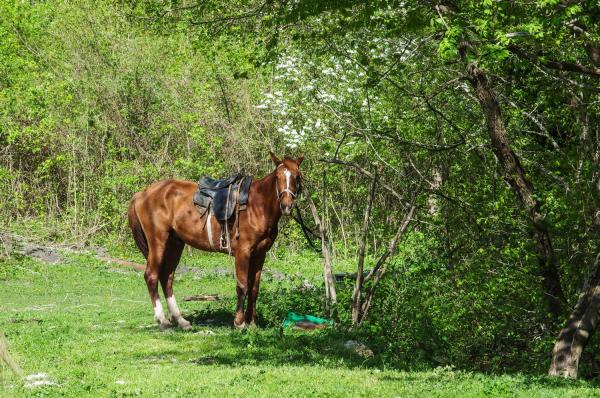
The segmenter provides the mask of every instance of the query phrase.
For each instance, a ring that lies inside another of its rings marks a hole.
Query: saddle
[[[198,182],[198,189],[194,195],[193,200],[195,205],[202,216],[208,212],[208,214],[214,216],[221,225],[221,230],[220,249],[230,249],[228,228],[229,230],[229,222],[235,211],[236,215],[237,227],[236,238],[239,238],[239,211],[245,210],[247,206],[250,185],[252,181],[252,177],[239,173],[227,178],[219,180],[206,176],[201,178]],[[206,217],[207,223],[210,217]]]

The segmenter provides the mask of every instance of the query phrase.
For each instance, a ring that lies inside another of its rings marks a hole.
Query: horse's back
[[[163,198],[167,200],[172,197],[176,197],[189,195],[193,195],[197,188],[197,183],[191,181],[172,179],[167,179],[165,180],[157,181],[141,191],[134,194],[132,200],[155,200]]]
[[[133,195],[130,206],[130,213],[135,212],[141,223],[147,225],[150,223],[157,227],[164,226],[164,228],[169,228],[174,216],[180,208],[185,207],[192,203],[192,197],[197,188],[196,182],[172,179],[157,181],[145,189]]]

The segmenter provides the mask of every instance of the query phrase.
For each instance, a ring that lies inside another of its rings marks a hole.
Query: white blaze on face
[[[161,299],[156,299],[154,305],[155,319],[160,322],[166,320],[165,317],[163,310],[162,304],[160,300]]]
[[[288,169],[284,169],[284,175],[286,179],[286,190],[289,190],[290,186],[290,183],[291,173]]]

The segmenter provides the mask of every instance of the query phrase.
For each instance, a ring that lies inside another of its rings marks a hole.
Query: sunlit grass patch
[[[458,371],[448,367],[424,371],[402,371],[382,362],[376,351],[374,358],[364,358],[344,347],[346,332],[335,329],[305,333],[275,326],[239,331],[232,328],[235,284],[231,275],[182,273],[174,285],[177,297],[205,293],[218,293],[222,299],[216,302],[180,301],[184,314],[194,323],[191,331],[174,329],[161,333],[155,325],[142,274],[97,260],[93,255],[66,255],[61,264],[45,264],[25,258],[7,261],[1,266],[15,269],[0,281],[0,322],[15,359],[36,384],[2,370],[0,397],[31,396],[145,396],[149,397],[180,396],[366,396],[447,396],[451,397],[478,396],[592,396],[596,394],[594,386],[587,382],[569,382],[517,375],[494,376]],[[298,282],[293,278],[285,281],[268,281],[259,302],[266,309],[275,298],[269,292],[286,283]],[[199,261],[189,267],[203,267]],[[272,261],[273,269],[281,264]],[[278,318],[276,314],[269,314],[270,319]]]

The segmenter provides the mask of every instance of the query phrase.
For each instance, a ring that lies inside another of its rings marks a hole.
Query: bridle
[[[281,207],[281,196],[285,193],[287,193],[291,195],[294,200],[295,200],[297,196],[301,189],[300,183],[297,187],[296,192],[292,192],[289,188],[289,183],[285,185],[287,187],[280,191],[279,189],[278,182],[276,182],[276,186],[277,196],[279,204],[280,209],[282,210]],[[285,165],[281,163],[276,167],[278,168]],[[289,174],[289,170],[287,168],[284,171],[285,174],[286,170]],[[300,176],[301,178],[301,173]]]

